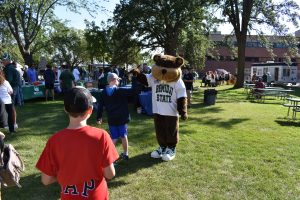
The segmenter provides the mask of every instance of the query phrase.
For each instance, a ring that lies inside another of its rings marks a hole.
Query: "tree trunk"
[[[241,35],[237,36],[238,48],[238,57],[237,70],[238,68],[237,75],[237,80],[234,87],[236,88],[240,88],[243,87],[244,81],[244,77],[245,59],[245,53],[246,39],[246,35],[239,34]]]
[[[171,44],[167,45],[164,49],[164,54],[176,56],[176,48],[172,47],[174,45],[169,45]]]
[[[175,38],[173,37],[168,39],[167,38],[166,44],[164,48],[164,54],[175,56],[176,56],[177,50],[178,44],[177,46],[178,42],[177,43],[178,39],[179,38]]]
[[[31,66],[32,66],[33,62],[33,59],[31,53],[28,51],[24,51],[20,53],[22,53],[22,56],[26,65]]]
[[[92,60],[90,60],[91,64],[94,64],[94,55],[93,57],[92,55],[90,59]]]

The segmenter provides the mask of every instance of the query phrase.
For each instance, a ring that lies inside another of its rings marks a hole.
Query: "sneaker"
[[[13,135],[17,133],[16,131],[9,132],[11,133],[9,134]]]
[[[174,159],[176,154],[176,148],[174,147],[172,148],[166,148],[166,150],[164,154],[163,152],[162,159],[162,160],[166,161],[170,161]]]
[[[120,155],[120,159],[124,160],[125,161],[129,160],[129,156],[124,154],[125,153],[121,153]]]
[[[142,108],[140,107],[137,108],[137,113],[140,114],[142,113]]]
[[[18,129],[18,124],[14,124],[14,129]]]
[[[159,148],[155,150],[151,153],[151,157],[154,158],[162,158],[162,156],[165,151],[165,147],[159,147]]]

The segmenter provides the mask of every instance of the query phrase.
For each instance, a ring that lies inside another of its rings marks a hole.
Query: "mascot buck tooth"
[[[183,58],[166,55],[162,55],[156,54],[153,59],[155,63],[152,67],[152,73],[146,75],[140,73],[138,69],[134,69],[133,72],[141,83],[152,88],[152,102],[154,117],[154,122],[157,140],[159,147],[151,153],[151,158],[160,158],[165,161],[169,161],[174,159],[176,154],[176,148],[179,138],[179,114],[182,120],[187,120],[187,100],[186,89],[183,81],[181,78],[182,73],[181,68],[184,62]]]

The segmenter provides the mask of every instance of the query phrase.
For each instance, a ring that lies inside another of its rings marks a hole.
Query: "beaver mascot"
[[[184,62],[184,59],[180,57],[176,57],[168,55],[162,55],[156,54],[153,59],[155,63],[152,67],[152,74],[141,74],[138,69],[134,69],[132,72],[141,83],[152,88],[152,105],[154,117],[154,122],[157,140],[159,147],[151,153],[151,158],[160,158],[165,161],[169,161],[174,159],[176,154],[176,148],[179,138],[179,114],[182,120],[187,120],[187,98],[186,89],[183,81],[181,78],[182,73],[181,68]]]

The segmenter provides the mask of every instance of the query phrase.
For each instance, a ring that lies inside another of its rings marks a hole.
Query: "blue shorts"
[[[128,132],[127,131],[127,124],[123,124],[125,125],[115,126],[113,126],[109,125],[109,128],[112,140],[113,139],[119,139],[120,137],[123,138],[126,136],[127,136]]]

